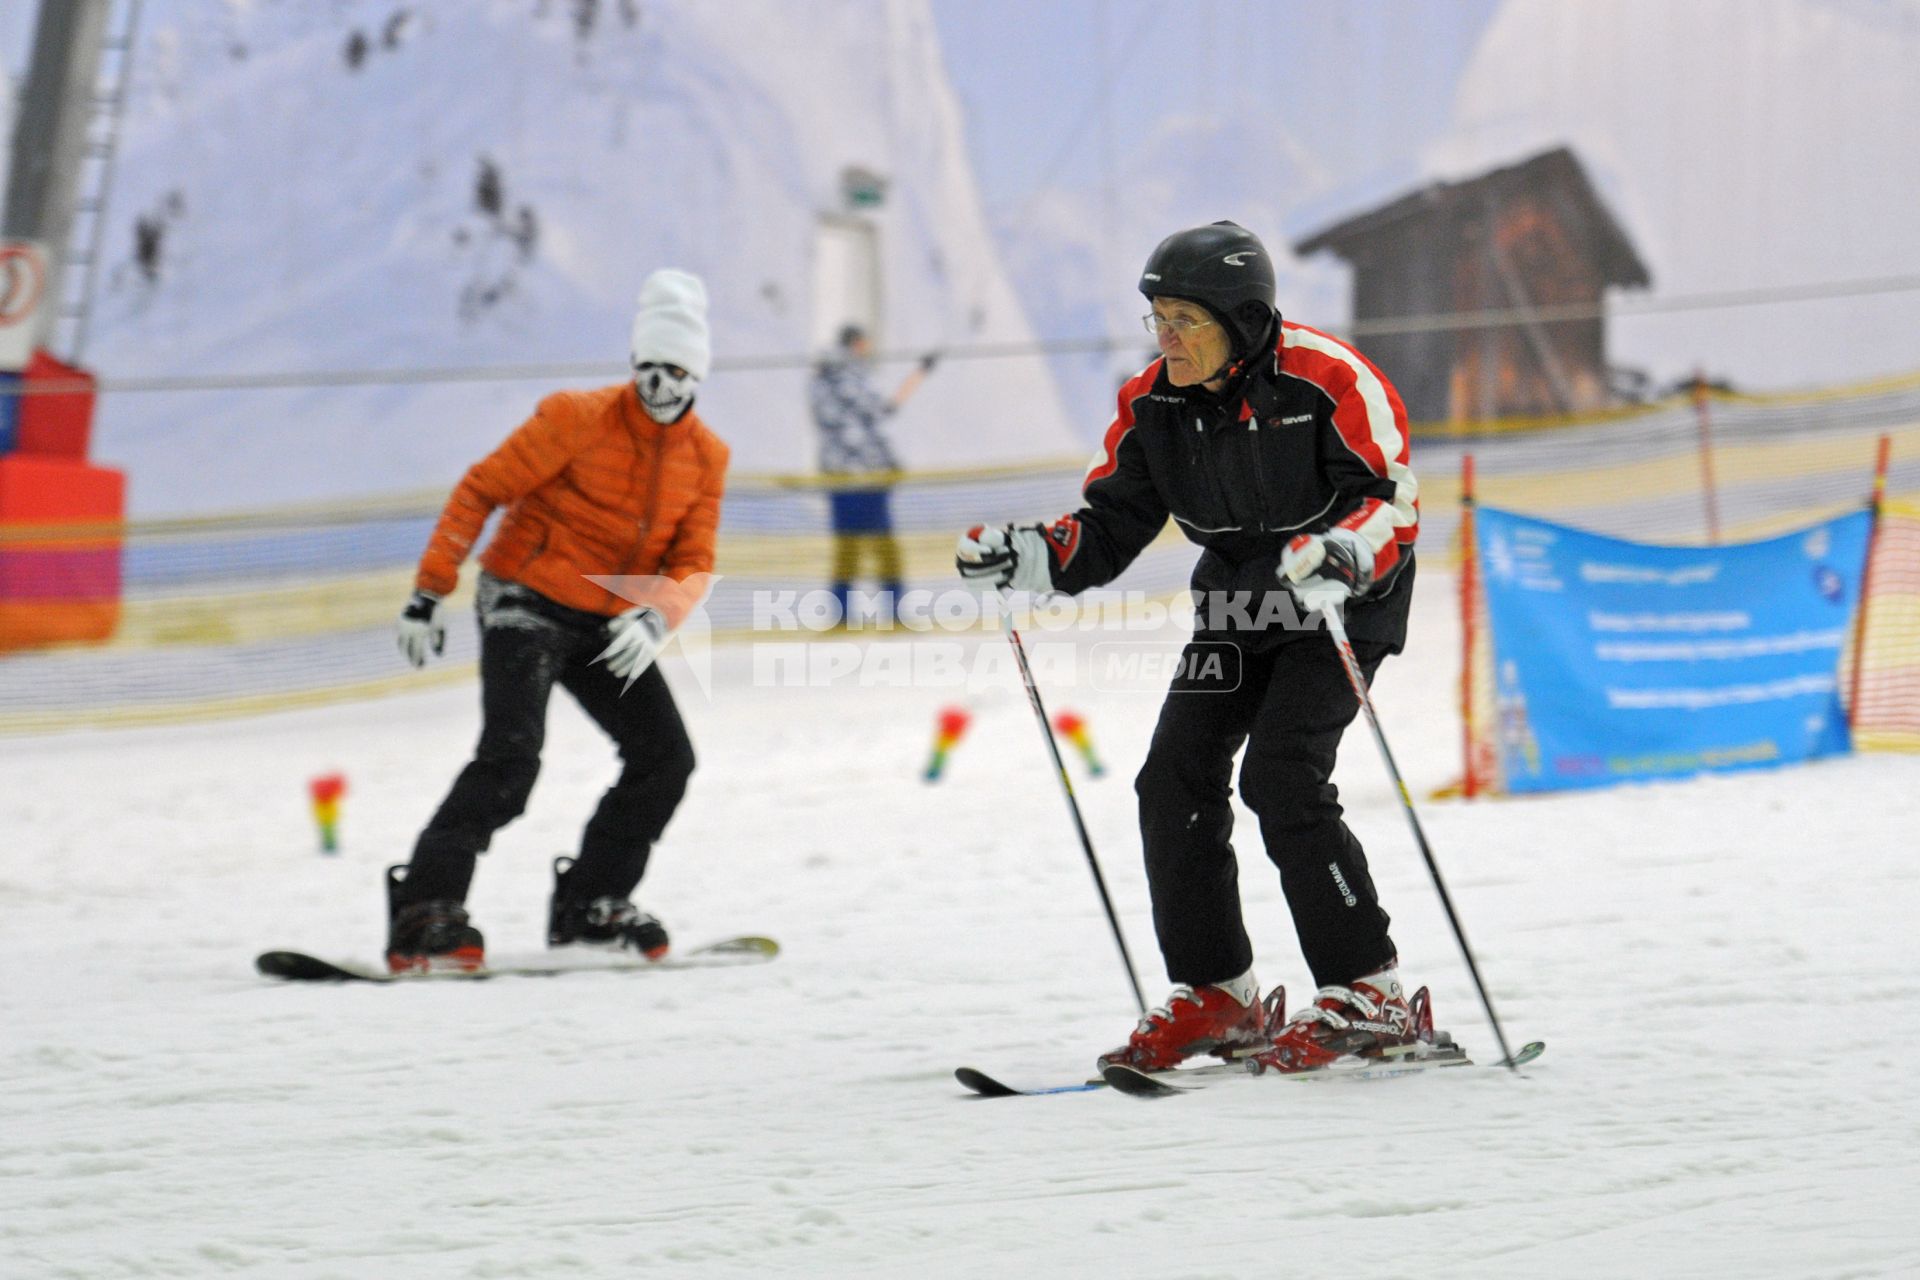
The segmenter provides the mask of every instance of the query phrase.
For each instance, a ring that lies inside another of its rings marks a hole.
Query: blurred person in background
[[[907,402],[937,365],[940,353],[927,352],[889,398],[881,395],[872,383],[873,346],[869,334],[856,323],[842,326],[832,354],[818,364],[809,387],[810,408],[820,436],[819,472],[844,481],[829,488],[833,543],[831,586],[844,625],[854,624],[852,590],[869,552],[879,584],[878,620],[889,621],[903,588],[902,556],[893,528],[890,491],[903,469],[879,425]]]
[[[975,527],[960,538],[955,564],[964,579],[1014,591],[1075,593],[1114,581],[1172,519],[1203,550],[1191,577],[1199,614],[1135,785],[1156,934],[1174,994],[1099,1062],[1167,1070],[1192,1055],[1253,1056],[1263,1067],[1301,1072],[1343,1059],[1404,1052],[1432,1027],[1424,989],[1409,1000],[1362,847],[1344,823],[1332,777],[1340,738],[1359,706],[1316,608],[1340,606],[1366,679],[1405,644],[1418,516],[1404,405],[1384,374],[1346,343],[1280,317],[1272,261],[1258,237],[1228,221],[1176,232],[1153,250],[1139,282],[1162,356],[1121,387],[1116,414],[1084,482],[1082,508],[1052,523]],[[1317,995],[1290,1021],[1280,987],[1263,1001],[1241,909],[1229,803],[1234,759],[1244,746],[1239,785],[1276,867]]]
[[[622,771],[584,828],[576,856],[555,859],[548,944],[628,947],[656,959],[669,948],[665,927],[631,901],[652,849],[683,796],[695,763],[693,749],[669,688],[654,661],[670,635],[701,602],[711,572],[729,450],[691,408],[711,362],[706,290],[697,276],[665,268],[645,280],[631,334],[631,379],[599,390],[551,394],[501,446],[470,469],[455,488],[431,536],[399,626],[399,647],[416,668],[444,647],[442,602],[492,511],[506,510],[482,557],[477,595],[483,723],[475,753],[418,839],[409,864],[388,870],[388,965],[393,971],[484,966],[483,938],[463,907],[477,860],[499,829],[523,812],[539,770],[548,702],[555,684],[567,690],[617,746]],[[625,577],[620,595],[589,579],[589,575]]]

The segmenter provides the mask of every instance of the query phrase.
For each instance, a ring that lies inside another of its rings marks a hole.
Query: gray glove
[[[442,598],[430,592],[415,590],[401,613],[397,629],[398,647],[410,664],[416,668],[424,667],[430,655],[440,655],[444,651],[445,625],[439,614]]]
[[[1053,591],[1046,535],[1038,525],[1007,525],[997,527],[975,526],[960,537],[956,549],[956,570],[963,579],[998,589],[1041,594]]]
[[[1371,546],[1354,530],[1337,526],[1323,534],[1300,535],[1291,541],[1283,553],[1279,577],[1305,609],[1314,612],[1330,604],[1341,605],[1364,593],[1373,582],[1374,556]]]
[[[611,618],[606,626],[610,643],[594,660],[606,664],[609,671],[625,680],[623,690],[630,687],[654,661],[664,646],[668,632],[666,618],[652,606],[637,606]]]

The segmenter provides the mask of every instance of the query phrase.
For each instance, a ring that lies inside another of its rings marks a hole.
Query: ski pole
[[[1010,616],[1007,621],[1007,631],[1023,680],[1029,700],[1045,738],[1088,864],[1142,1016],[1147,1015],[1147,1004],[1111,900],[1051,725],[1035,682],[1022,641]]]
[[[1472,952],[1412,802],[1410,793],[1398,769],[1370,698],[1365,679],[1344,626],[1337,604],[1329,601],[1318,605],[1371,730],[1461,950],[1503,1056],[1503,1063],[1517,1073],[1518,1069]]]

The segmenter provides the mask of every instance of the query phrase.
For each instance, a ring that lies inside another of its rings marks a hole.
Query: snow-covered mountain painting
[[[382,370],[438,371],[561,364],[568,378],[327,385],[231,394],[123,391],[104,400],[96,456],[129,468],[136,515],[442,488],[555,384],[618,377],[634,290],[650,268],[678,264],[708,277],[719,366],[700,403],[745,472],[807,470],[813,457],[801,366],[823,341],[817,273],[821,217],[846,209],[843,176],[857,167],[884,179],[885,200],[865,209],[883,256],[883,384],[924,348],[962,348],[895,423],[905,462],[920,470],[1078,455],[1104,427],[1116,382],[1151,355],[1132,282],[1150,247],[1175,227],[1231,216],[1265,236],[1278,264],[1283,310],[1334,330],[1350,321],[1346,265],[1290,252],[1297,238],[1435,181],[1459,181],[1562,144],[1572,148],[1651,271],[1652,287],[1615,308],[1611,358],[1662,386],[1700,366],[1744,389],[1826,385],[1920,368],[1919,209],[1906,194],[1920,182],[1917,0],[1624,0],[1603,5],[1521,0],[1331,7],[1286,0],[1252,8],[1203,2],[1190,14],[1075,0],[1026,9],[990,0],[472,0],[458,4],[352,0],[150,0],[144,6],[86,362],[121,385],[155,377]],[[17,77],[26,26],[15,9],[0,27]],[[1039,339],[1068,351],[1015,356]],[[1201,40],[1207,58],[1170,57]]]
[[[85,359],[120,379],[203,373],[469,368],[605,361],[605,373],[572,380],[586,386],[622,377],[635,293],[648,271],[669,264],[701,273],[710,289],[717,368],[700,395],[701,413],[731,443],[742,471],[807,471],[814,455],[803,359],[821,343],[811,275],[820,216],[843,210],[842,174],[856,166],[884,179],[884,200],[860,214],[876,228],[883,285],[878,310],[880,347],[905,353],[966,343],[1025,343],[1033,337],[985,227],[933,26],[920,0],[858,0],[821,7],[762,0],[571,4],[526,0],[415,4],[166,1],[145,6],[136,86],[125,123],[105,274]],[[95,455],[129,469],[136,513],[214,509],[448,486],[556,385],[548,379],[218,392],[132,392],[107,398]],[[905,462],[920,469],[1077,455],[1047,369],[1040,361],[954,361],[942,368],[894,425]],[[883,385],[912,367],[902,362],[876,371]]]

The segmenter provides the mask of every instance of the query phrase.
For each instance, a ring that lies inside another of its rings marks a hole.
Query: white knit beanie
[[[631,353],[634,364],[649,362],[677,365],[703,381],[709,371],[711,358],[707,313],[707,294],[701,279],[687,272],[663,268],[651,274],[643,284],[631,338]]]

